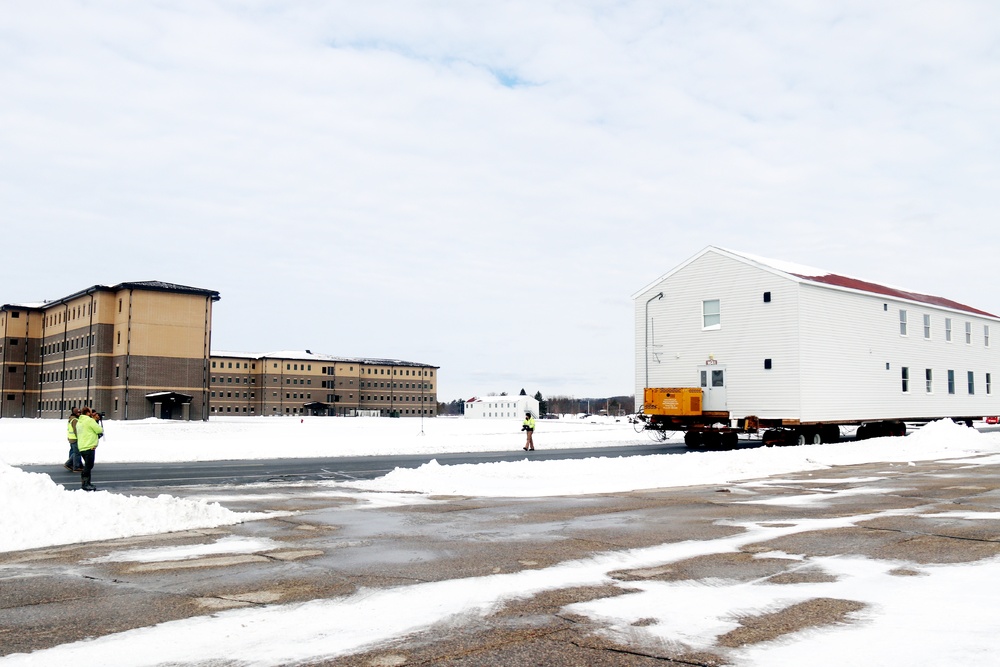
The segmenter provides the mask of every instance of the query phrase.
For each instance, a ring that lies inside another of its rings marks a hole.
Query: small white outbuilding
[[[530,412],[536,419],[539,415],[539,403],[537,399],[526,395],[519,395],[515,396],[489,396],[481,398],[471,398],[465,402],[465,417],[480,419],[523,419],[526,413]]]
[[[1000,317],[948,299],[916,293],[814,269],[709,246],[634,295],[636,396],[641,398],[645,387],[701,387],[705,411],[728,411],[733,419],[751,415],[788,424],[893,419],[912,421],[946,417],[972,417],[1000,414],[1000,403],[993,383],[1000,368],[1000,343],[990,337],[1000,332]]]

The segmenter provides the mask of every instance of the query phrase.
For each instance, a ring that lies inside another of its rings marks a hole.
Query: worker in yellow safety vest
[[[77,430],[77,425],[80,414],[79,408],[73,407],[71,410],[71,415],[67,423],[67,437],[69,444],[69,453],[68,458],[64,465],[65,468],[73,472],[81,472],[83,467],[77,444],[78,439]]]
[[[526,443],[523,449],[527,451],[534,451],[533,438],[533,433],[535,426],[535,420],[530,412],[526,412],[524,421],[522,425],[522,430],[526,432]]]

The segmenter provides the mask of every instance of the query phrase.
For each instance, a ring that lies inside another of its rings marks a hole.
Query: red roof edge
[[[791,274],[808,281],[893,297],[930,305],[948,308],[993,318],[998,317],[990,313],[974,308],[946,298],[910,292],[857,279],[833,274],[828,274],[820,276],[809,276],[797,274]]]

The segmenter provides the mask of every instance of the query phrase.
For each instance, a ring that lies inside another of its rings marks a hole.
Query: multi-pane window
[[[986,394],[989,395],[991,394],[991,373],[986,373],[985,376],[986,385],[985,383]]]
[[[925,369],[925,377],[926,393],[932,393],[933,385],[933,374],[932,369]]]
[[[945,340],[950,343],[952,339],[952,322],[951,318],[945,318]]]
[[[931,339],[931,316],[928,314],[924,314],[923,317],[924,339]]]
[[[703,329],[717,329],[721,327],[721,317],[720,300],[716,299],[714,300],[707,300],[703,301]]]
[[[990,332],[989,325],[984,325],[984,346],[989,348],[990,344]]]
[[[909,371],[908,367],[902,367],[901,370],[902,392],[907,393],[909,390]]]
[[[967,374],[968,388],[968,392],[971,396],[975,394],[974,381],[974,371],[968,371]]]
[[[954,370],[947,370],[948,386],[948,394],[955,394],[955,374]]]
[[[900,335],[905,336],[907,335],[907,311],[904,309],[899,309],[899,321]]]
[[[966,344],[972,344],[972,327],[971,322],[965,322],[965,340]]]

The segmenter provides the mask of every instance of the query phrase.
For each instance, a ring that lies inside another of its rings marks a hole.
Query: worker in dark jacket
[[[93,417],[93,411],[88,407],[83,407],[77,425],[77,445],[84,464],[81,474],[82,489],[86,491],[97,491],[96,487],[91,484],[91,473],[95,463],[96,449],[99,439],[103,434],[103,429]]]
[[[526,432],[526,443],[523,449],[527,451],[534,451],[533,438],[533,433],[535,426],[535,421],[530,412],[526,412],[524,421],[522,425],[522,430]]]

